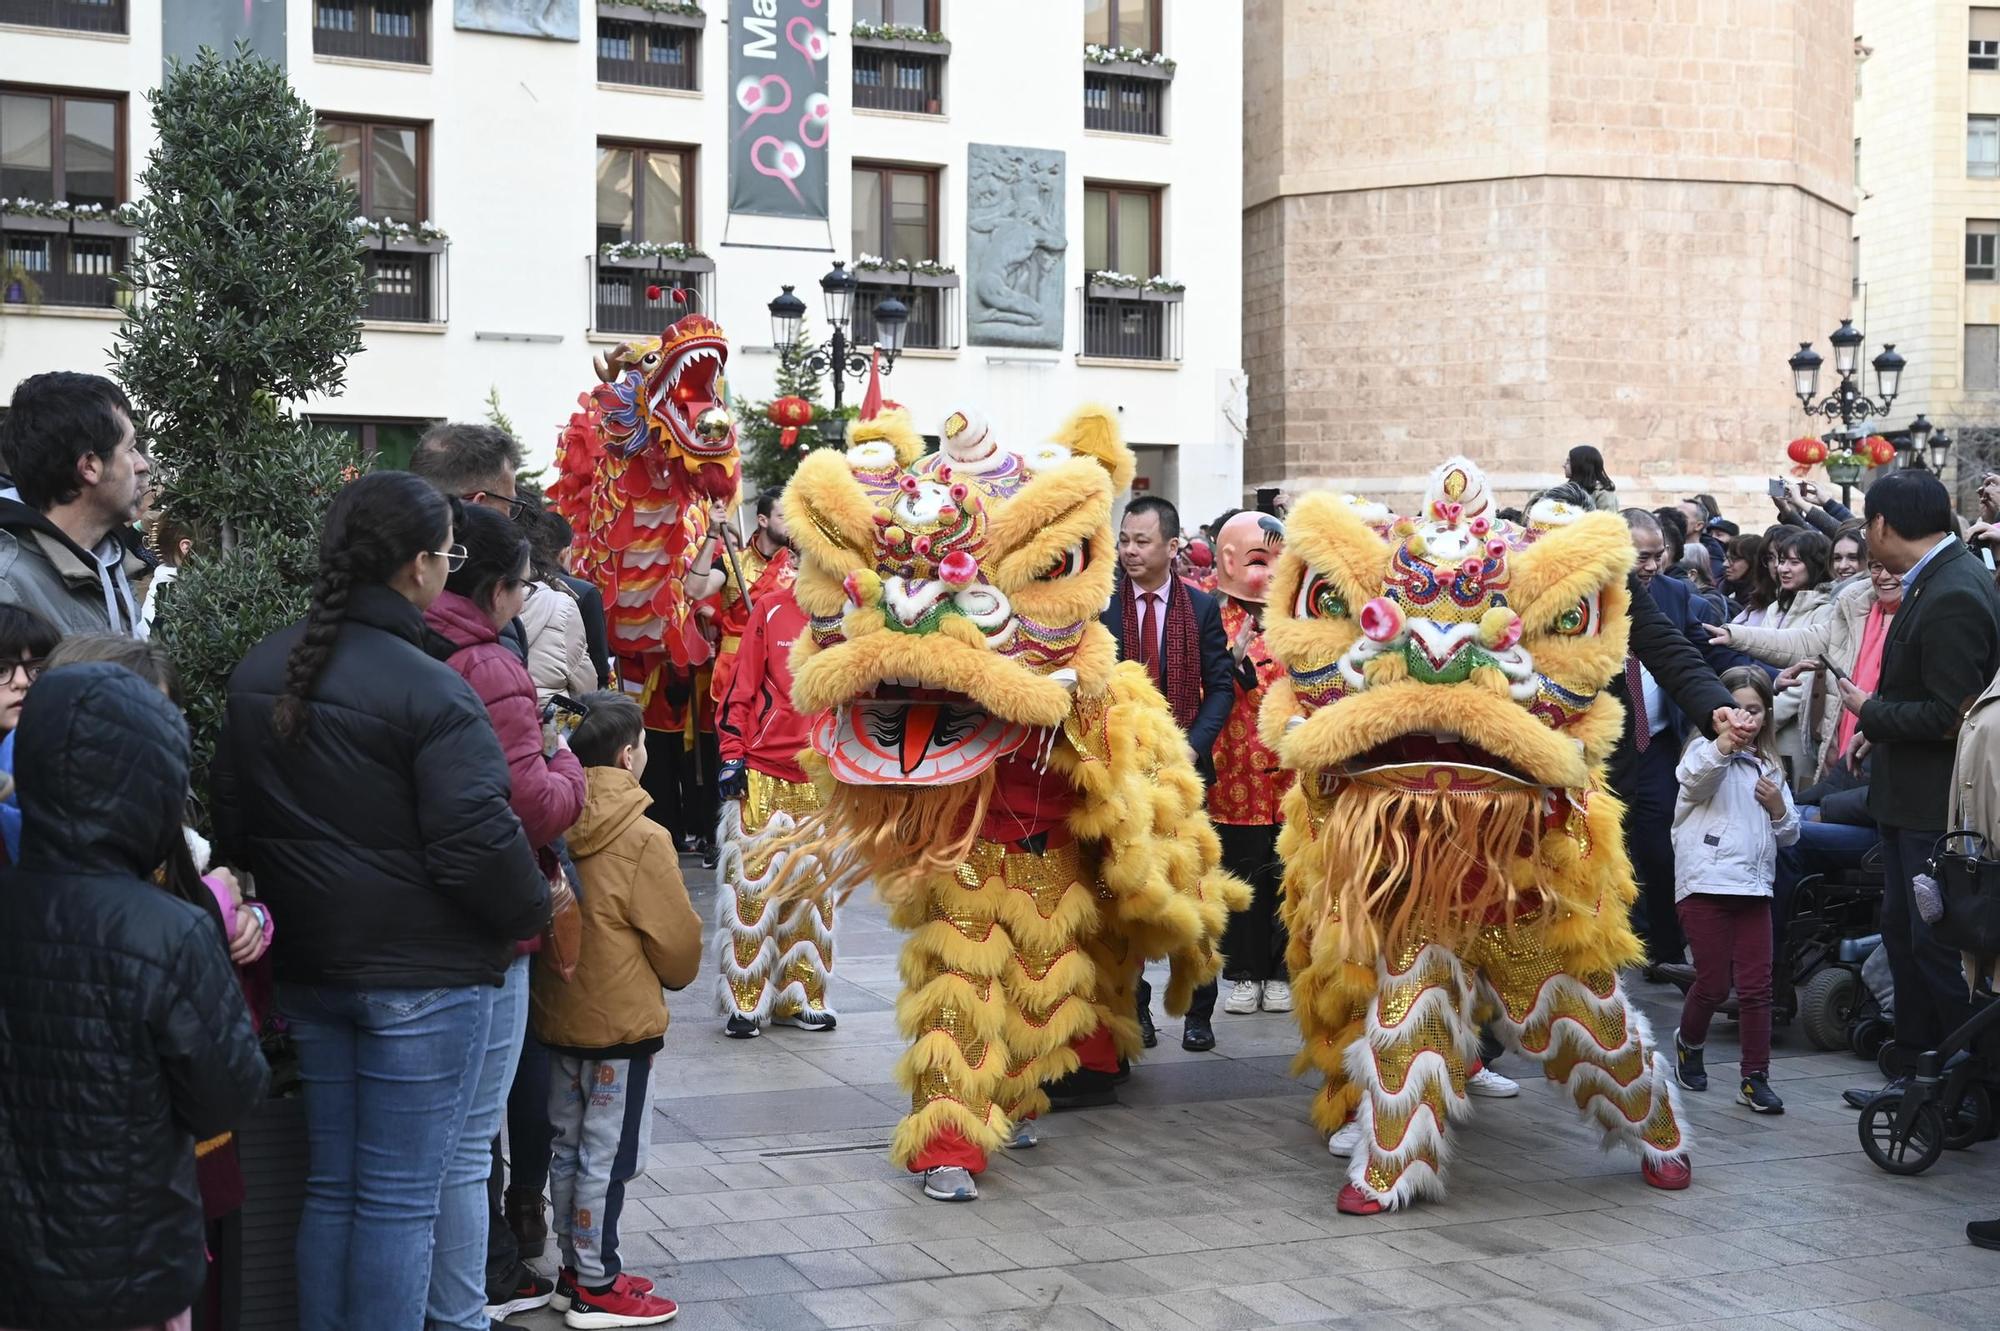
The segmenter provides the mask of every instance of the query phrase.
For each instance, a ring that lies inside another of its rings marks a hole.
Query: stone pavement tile
[[[816,1288],[827,1289],[872,1285],[880,1282],[880,1275],[858,1257],[858,1248],[826,1251],[804,1250],[786,1254],[782,1259]]]
[[[1052,1229],[1048,1234],[1050,1240],[1072,1253],[1079,1262],[1097,1262],[1139,1257],[1145,1255],[1140,1248],[1106,1229],[1094,1226]]]
[[[974,1274],[1015,1270],[1019,1264],[1002,1253],[988,1241],[972,1238],[923,1242],[916,1245],[950,1274]]]
[[[659,1231],[655,1240],[673,1259],[681,1261],[711,1261],[753,1256],[781,1255],[794,1249],[796,1241],[779,1224],[767,1223],[738,1223]]]
[[[885,1136],[880,1149],[812,1155],[766,1156],[759,1163],[777,1177],[777,1182],[790,1185],[841,1184],[879,1178],[884,1168],[888,1144]]]
[[[863,1211],[884,1210],[916,1205],[933,1206],[938,1204],[923,1197],[914,1175],[902,1174],[893,1182],[881,1179],[846,1180],[839,1183],[837,1195],[850,1204],[850,1210]],[[988,1203],[981,1201],[980,1205],[984,1210]]]
[[[1230,1284],[1219,1287],[1220,1294],[1256,1314],[1260,1325],[1292,1325],[1324,1319],[1332,1313],[1332,1309],[1283,1282],[1268,1282],[1260,1284]]]
[[[1023,1269],[999,1273],[999,1278],[1025,1295],[1032,1305],[1051,1305],[1059,1303],[1092,1303],[1106,1298],[1104,1292],[1082,1282],[1073,1274],[1074,1268],[1042,1266],[1036,1269]]]
[[[1046,1307],[1026,1308],[985,1314],[953,1320],[950,1325],[957,1331],[1113,1331],[1113,1324],[1089,1308],[1076,1304],[1059,1304]]]
[[[870,1290],[871,1297],[894,1314],[894,1320],[907,1321],[927,1317],[966,1319],[985,1313],[1029,1306],[1039,1302],[994,1274],[984,1274],[885,1284]]]
[[[1166,1301],[1149,1298],[1089,1303],[1089,1309],[1119,1331],[1198,1331],[1194,1323],[1179,1315]]]
[[[891,1243],[854,1249],[852,1253],[887,1281],[917,1280],[950,1274],[946,1267],[911,1243]]]
[[[783,1229],[793,1238],[793,1245],[785,1252],[849,1249],[868,1246],[875,1241],[853,1225],[843,1216],[819,1216],[806,1219],[783,1222]]]
[[[802,1308],[816,1318],[821,1326],[836,1329],[892,1325],[897,1319],[888,1308],[874,1299],[869,1292],[858,1288],[842,1288],[801,1293],[794,1296]]]
[[[1146,1254],[1167,1255],[1208,1250],[1215,1245],[1207,1236],[1192,1234],[1165,1219],[1130,1220],[1111,1226],[1109,1231]]]
[[[1264,1325],[1271,1320],[1256,1311],[1216,1290],[1203,1288],[1174,1295],[1169,1304],[1179,1316],[1201,1331],[1244,1331]]]
[[[1710,1318],[1765,1316],[1841,1301],[1822,1285],[1811,1285],[1794,1273],[1769,1268],[1733,1271],[1673,1283],[1677,1292],[1688,1301],[1706,1306]]]
[[[1017,1268],[1032,1269],[1047,1269],[1076,1264],[1079,1260],[1075,1254],[1055,1243],[1043,1232],[1026,1231],[986,1236],[980,1241],[1011,1261]]]
[[[1427,1311],[1449,1307],[1463,1301],[1458,1291],[1414,1269],[1388,1268],[1351,1276],[1336,1276],[1300,1279],[1290,1282],[1295,1288],[1341,1315],[1378,1310],[1393,1312]]]
[[[768,1294],[721,1301],[700,1305],[700,1324],[705,1330],[724,1327],[726,1331],[792,1331],[813,1325],[816,1316],[793,1294]]]
[[[784,1257],[772,1256],[748,1258],[716,1263],[722,1274],[739,1286],[747,1294],[755,1296],[795,1293],[815,1289],[818,1285],[787,1260],[788,1254]]]
[[[655,1279],[664,1294],[679,1303],[693,1304],[740,1297],[760,1292],[737,1282],[721,1263],[699,1262],[670,1262],[660,1266],[638,1262],[621,1241],[621,1258],[629,1269]]]
[[[1498,1278],[1519,1287],[1534,1290],[1588,1289],[1616,1285],[1640,1284],[1657,1278],[1657,1270],[1621,1262],[1604,1255],[1602,1250],[1583,1248],[1510,1256],[1476,1264]]]
[[[842,1218],[876,1243],[959,1237],[983,1237],[998,1232],[978,1214],[979,1204],[957,1205],[935,1203],[921,1209],[851,1212]]]
[[[1309,1277],[1421,1265],[1421,1258],[1393,1247],[1386,1242],[1387,1234],[1395,1231],[1386,1231],[1379,1238],[1359,1234],[1343,1237],[1317,1239],[1280,1245],[1270,1250],[1282,1255],[1287,1261],[1302,1268]]]
[[[649,1215],[655,1223],[646,1228],[688,1229],[726,1223],[730,1218],[727,1212],[707,1196],[690,1194],[667,1194],[638,1200],[636,1204],[625,1212],[622,1222],[628,1228],[639,1214]]]
[[[648,1153],[648,1170],[687,1167],[698,1167],[719,1162],[719,1157],[708,1146],[692,1142],[675,1142],[652,1145]]]

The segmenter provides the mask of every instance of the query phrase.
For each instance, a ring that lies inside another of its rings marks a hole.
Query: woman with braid
[[[424,613],[466,555],[452,535],[460,507],[417,477],[393,472],[363,476],[340,491],[326,518],[309,616],[256,645],[233,674],[214,770],[216,829],[223,857],[253,873],[259,894],[288,925],[272,947],[279,1006],[297,1043],[310,1142],[307,1196],[297,1238],[301,1331],[416,1331],[423,1326],[440,1187],[480,1076],[487,1026],[517,941],[536,936],[550,916],[548,887],[509,800],[509,770],[486,707],[458,673],[426,653]]]

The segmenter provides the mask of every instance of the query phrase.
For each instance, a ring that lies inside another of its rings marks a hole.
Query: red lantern
[[[780,438],[781,447],[789,449],[795,445],[801,427],[811,424],[814,416],[812,405],[806,400],[797,396],[787,396],[773,400],[767,408],[766,415],[771,422],[782,427]]]
[[[1875,466],[1880,467],[1890,464],[1895,460],[1897,453],[1895,446],[1885,436],[1870,436],[1864,443],[1865,453],[1869,461]]]
[[[1802,437],[1791,441],[1787,448],[1787,456],[1795,463],[1808,467],[1825,459],[1828,449],[1818,438]]]

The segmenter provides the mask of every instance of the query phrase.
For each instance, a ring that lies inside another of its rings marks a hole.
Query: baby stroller
[[[1891,1174],[1915,1175],[1931,1167],[1945,1149],[1964,1149],[1993,1135],[1995,1093],[2000,1090],[2000,1003],[1992,984],[2000,968],[2000,863],[1983,839],[1972,833],[1953,833],[1941,841],[1930,865],[1941,913],[1934,919],[1921,894],[1918,904],[1938,941],[1960,950],[1976,983],[1971,1017],[1949,1035],[1939,1048],[1919,1055],[1915,1074],[1905,1086],[1884,1089],[1864,1105],[1858,1128],[1863,1149],[1872,1161]]]

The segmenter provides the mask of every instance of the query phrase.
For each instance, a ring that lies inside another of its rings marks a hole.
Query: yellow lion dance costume
[[[811,623],[793,654],[795,705],[814,719],[808,764],[826,794],[826,807],[801,827],[795,842],[824,867],[825,879],[780,882],[779,894],[842,897],[871,879],[905,932],[898,1020],[911,1043],[896,1070],[913,1103],[893,1139],[893,1159],[924,1178],[928,1196],[970,1201],[988,1152],[1016,1140],[1017,1124],[1049,1108],[1042,1086],[1080,1067],[1108,1071],[1140,1051],[1133,990],[1144,958],[1170,957],[1169,1011],[1184,1011],[1195,986],[1214,977],[1227,912],[1247,904],[1247,888],[1219,869],[1220,845],[1202,810],[1202,786],[1166,704],[1140,666],[1117,663],[1114,640],[1098,621],[1114,575],[1113,500],[1132,481],[1133,461],[1108,411],[1084,409],[1048,444],[1017,453],[1001,448],[976,416],[954,413],[931,455],[900,410],[851,427],[849,449],[808,455],[788,487],[783,504],[801,559],[796,594]]]
[[[1325,1076],[1313,1117],[1330,1134],[1352,1117],[1360,1132],[1338,1208],[1357,1215],[1392,1210],[1443,1192],[1447,1122],[1468,1115],[1465,1079],[1484,1014],[1506,1045],[1537,1061],[1607,1136],[1638,1146],[1647,1183],[1669,1189],[1686,1187],[1692,1172],[1670,1067],[1615,975],[1643,954],[1626,921],[1635,886],[1621,836],[1622,808],[1604,787],[1603,765],[1621,735],[1621,705],[1600,691],[1626,664],[1631,546],[1623,520],[1544,500],[1521,527],[1494,518],[1485,479],[1472,463],[1456,457],[1433,473],[1421,517],[1400,518],[1353,496],[1308,495],[1289,516],[1287,549],[1272,580],[1265,638],[1287,674],[1271,686],[1259,719],[1263,737],[1298,779],[1284,802],[1284,907],[1297,1018],[1306,1041],[1297,1068]]]

